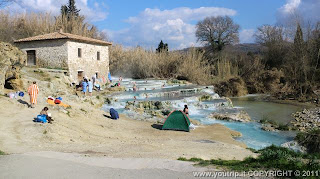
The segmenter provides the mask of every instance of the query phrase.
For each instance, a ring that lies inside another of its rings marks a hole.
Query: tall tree
[[[304,50],[304,46],[303,33],[300,25],[298,22],[297,27],[297,28],[294,40],[294,51],[297,56],[298,59],[301,59],[302,54],[303,55]]]
[[[255,34],[256,42],[262,45],[263,46],[267,47],[266,56],[265,56],[263,61],[265,62],[267,68],[281,67],[283,65],[285,56],[288,50],[287,47],[286,43],[284,39],[284,31],[282,27],[276,26],[267,25],[263,25],[263,26],[258,27],[257,31]]]
[[[233,22],[233,21],[230,17],[226,16],[223,17],[221,16],[216,17],[212,16],[213,17],[208,17],[203,20],[198,22],[196,26],[196,36],[198,40],[199,41],[203,42],[205,45],[210,47],[210,48],[213,52],[220,51],[227,45],[237,43],[239,40],[239,25]]]
[[[80,10],[77,9],[75,4],[75,0],[69,0],[68,7],[68,11],[69,15],[75,16],[78,17],[79,15]]]
[[[75,0],[69,0],[67,5],[62,5],[61,8],[61,15],[65,17],[65,15],[68,19],[69,20],[80,16],[79,14],[80,10],[78,9],[77,8],[75,4]]]
[[[291,48],[287,58],[287,62],[286,71],[287,69],[289,74],[288,77],[288,81],[289,80],[296,91],[300,93],[296,94],[300,96],[300,97],[304,97],[307,92],[310,88],[310,81],[308,80],[309,60],[307,56],[306,50],[306,44],[304,41],[302,29],[299,23],[298,22],[293,45],[292,43]]]
[[[62,5],[61,8],[61,14],[63,17],[67,16],[68,12],[68,8],[67,5]]]
[[[163,52],[168,52],[168,44],[167,43],[163,43],[162,39],[159,44],[157,49],[156,50],[158,53]]]

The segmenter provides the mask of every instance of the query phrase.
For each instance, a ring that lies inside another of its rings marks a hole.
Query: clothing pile
[[[7,94],[7,96],[11,99],[16,99],[18,97],[23,97],[24,96],[24,92],[20,91],[16,91],[18,92],[12,92]]]
[[[60,97],[55,98],[51,96],[48,96],[47,103],[51,105],[57,105],[67,108],[71,106],[66,104],[65,105],[62,101],[62,98]]]

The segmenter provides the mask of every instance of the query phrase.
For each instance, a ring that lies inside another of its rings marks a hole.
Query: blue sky
[[[195,25],[198,21],[203,19],[208,16],[228,15],[232,17],[236,23],[241,26],[240,33],[240,43],[250,43],[255,41],[253,35],[257,27],[266,24],[274,24],[284,20],[294,12],[299,12],[305,16],[314,17],[319,17],[320,0],[76,0],[76,5],[81,10],[81,14],[86,16],[89,21],[94,24],[101,30],[107,33],[110,41],[114,43],[130,47],[138,45],[147,48],[155,49],[160,40],[164,40],[168,44],[170,49],[180,49],[192,46],[197,46],[202,45],[196,40],[195,33]],[[27,12],[34,11],[49,12],[53,14],[58,14],[62,3],[66,4],[68,0],[17,0],[17,3],[11,4],[9,10],[17,12]]]
[[[266,23],[266,24],[270,24],[275,23],[276,19],[275,17],[278,8],[279,8],[285,4],[285,0],[148,0],[139,0],[135,1],[125,0],[112,0],[106,1],[98,0],[101,2],[108,2],[108,19],[102,23],[98,23],[102,28],[106,28],[115,30],[119,30],[128,26],[128,24],[123,21],[129,17],[136,16],[147,8],[164,10],[168,9],[172,9],[180,7],[188,7],[192,9],[202,7],[220,7],[232,9],[238,12],[233,18],[243,28],[256,28],[256,26]],[[263,7],[263,10],[260,8]]]

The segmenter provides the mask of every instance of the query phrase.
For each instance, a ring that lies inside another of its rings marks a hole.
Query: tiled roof
[[[101,40],[91,38],[78,35],[67,33],[59,32],[55,32],[53,33],[52,33],[30,37],[13,41],[16,43],[24,42],[37,41],[47,40],[64,39],[70,39],[72,40],[84,42],[97,44],[104,45],[112,45],[112,43]]]

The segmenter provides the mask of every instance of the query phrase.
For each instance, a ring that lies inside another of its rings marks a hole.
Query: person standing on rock
[[[30,107],[33,108],[34,108],[37,103],[37,97],[39,93],[39,89],[35,81],[34,81],[32,85],[30,85],[28,89],[28,93],[30,97]]]

